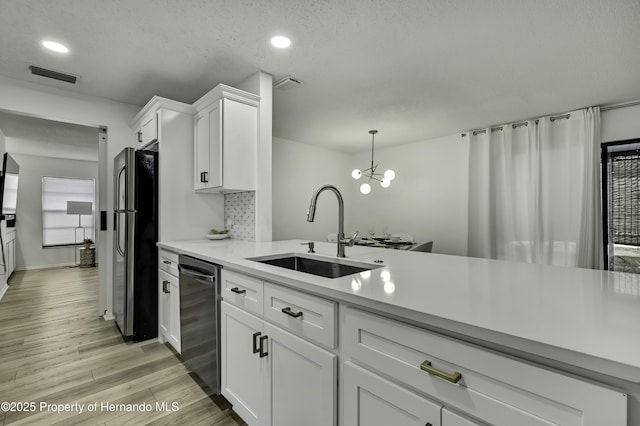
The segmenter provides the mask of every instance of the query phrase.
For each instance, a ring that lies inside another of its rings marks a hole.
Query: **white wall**
[[[601,112],[601,127],[602,141],[607,142],[620,141],[629,139],[640,138],[640,105],[613,109]]]
[[[99,151],[107,155],[101,155],[99,164],[100,172],[99,200],[100,204],[97,210],[113,211],[113,202],[111,194],[113,194],[113,159],[124,147],[133,145],[133,136],[128,124],[141,107],[95,97],[79,95],[73,92],[57,89],[42,85],[27,83],[0,76],[0,109],[38,117],[98,127],[102,126],[107,128],[108,132],[107,146]],[[100,284],[98,314],[111,309],[111,267],[100,268]],[[108,231],[100,231],[99,260],[100,265],[111,265],[112,247],[112,215],[107,213]]]
[[[69,177],[98,180],[98,162],[56,158],[10,153],[20,166],[20,178],[17,203],[16,252],[16,269],[33,269],[58,266],[73,265],[76,260],[73,247],[42,248],[42,177]]]
[[[354,181],[349,174],[355,168],[365,169],[370,163],[370,151],[354,154],[349,154],[320,148],[274,137],[273,172],[274,189],[273,224],[274,240],[298,238],[324,240],[327,234],[337,232],[337,203],[332,195],[320,195],[316,223],[306,223],[306,213],[312,193],[322,184],[331,183],[339,188],[345,199],[345,231],[359,230],[361,235],[365,235],[373,228],[378,235],[384,232],[411,234],[417,242],[434,241],[434,252],[461,255],[466,255],[467,244],[468,141],[457,135],[385,149],[375,149],[375,160],[383,171],[390,168],[396,171],[397,177],[386,190],[373,182],[371,194],[363,195],[358,191],[362,180]]]
[[[434,241],[433,252],[466,256],[467,248],[468,140],[457,135],[375,150],[374,159],[379,166],[378,172],[383,172],[387,169],[392,169],[397,173],[389,188],[382,188],[378,182],[371,182],[372,190],[367,196],[359,192],[360,181],[352,181],[355,227],[365,234],[372,228],[378,235],[384,232],[410,234],[417,243]],[[351,168],[341,171],[348,174],[352,168],[365,168],[371,162],[371,152],[367,151],[351,156]]]
[[[375,160],[383,171],[388,168],[395,169],[397,177],[386,191],[375,182],[371,193],[366,196],[359,194],[359,184],[348,177],[353,168],[366,168],[370,162],[370,150],[351,155],[274,138],[273,166],[274,170],[274,240],[293,238],[324,239],[325,232],[335,232],[335,219],[329,217],[320,232],[308,228],[300,211],[307,206],[314,186],[309,181],[315,179],[315,184],[323,178],[328,182],[340,182],[340,190],[349,200],[346,204],[348,230],[357,229],[365,236],[371,227],[377,232],[409,233],[419,242],[434,240],[434,252],[459,255],[467,255],[468,181],[468,140],[458,133],[451,136],[394,147],[375,150]],[[640,138],[640,105],[605,111],[601,113],[602,142]]]
[[[353,223],[350,219],[355,210],[350,191],[351,184],[349,155],[339,152],[274,137],[273,142],[273,240],[302,239],[325,241],[328,233],[337,233],[338,225],[338,207],[337,199],[333,193],[322,193],[318,200],[315,221],[311,223],[306,221],[306,213],[312,196],[316,189],[325,184],[331,184],[337,187],[343,196],[345,207],[345,233],[354,230]]]

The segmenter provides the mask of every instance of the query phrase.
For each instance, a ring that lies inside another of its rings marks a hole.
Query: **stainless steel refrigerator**
[[[156,337],[158,333],[157,312],[158,301],[157,278],[158,200],[158,185],[157,181],[158,167],[158,153],[153,151],[139,150],[126,148],[114,158],[114,231],[113,254],[113,311],[117,325],[126,340],[140,341]]]

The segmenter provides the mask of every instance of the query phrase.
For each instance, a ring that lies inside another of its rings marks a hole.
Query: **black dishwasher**
[[[220,289],[219,278],[221,266],[184,255],[179,255],[180,313],[181,350],[183,362],[204,382],[203,388],[211,395],[220,393]]]

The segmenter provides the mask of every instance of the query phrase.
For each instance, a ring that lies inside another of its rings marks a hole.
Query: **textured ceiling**
[[[463,0],[296,0],[0,0],[0,75],[45,84],[143,106],[154,94],[191,103],[218,83],[235,84],[261,69],[273,75],[275,80],[290,74],[304,83],[288,90],[274,90],[273,136],[348,151],[365,151],[370,147],[369,129],[377,128],[376,146],[417,141],[465,130],[584,107],[640,99],[640,3],[636,0],[495,0],[491,1]],[[76,87],[29,75],[27,67],[32,64],[81,76]],[[64,42],[72,51],[67,57],[43,51],[38,42],[46,36]],[[284,52],[270,46],[268,40],[277,33],[291,37],[293,46]]]

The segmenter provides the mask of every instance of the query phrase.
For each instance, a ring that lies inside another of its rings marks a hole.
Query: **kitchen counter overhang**
[[[231,269],[383,314],[490,348],[554,366],[558,363],[640,384],[640,276],[633,274],[499,261],[465,257],[364,247],[347,248],[347,258],[373,265],[380,260],[384,267],[338,278],[325,278],[254,261],[249,258],[288,253],[306,253],[303,240],[264,242],[196,240],[161,242],[160,247],[215,263]],[[318,255],[335,258],[335,243],[315,242],[315,250]]]

